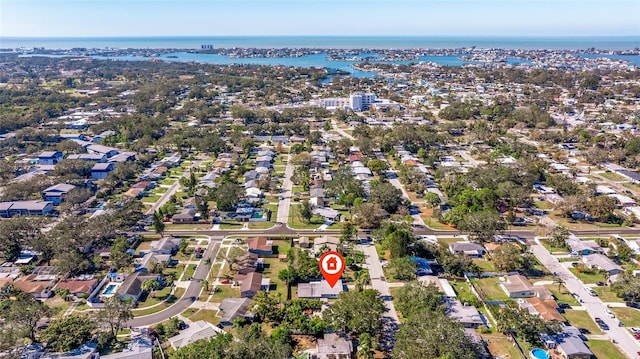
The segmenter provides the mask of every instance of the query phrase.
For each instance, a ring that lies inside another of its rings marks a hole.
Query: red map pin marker
[[[335,251],[328,251],[321,256],[319,260],[319,267],[322,274],[325,279],[329,285],[333,288],[340,278],[345,268],[345,261],[342,255]]]

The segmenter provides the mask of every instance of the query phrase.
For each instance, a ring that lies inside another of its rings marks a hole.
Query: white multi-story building
[[[355,92],[350,95],[350,106],[352,110],[358,112],[368,110],[370,105],[376,101],[376,95],[372,93]]]

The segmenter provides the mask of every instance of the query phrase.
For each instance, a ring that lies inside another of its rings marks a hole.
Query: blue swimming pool
[[[531,358],[534,359],[549,359],[549,355],[548,352],[542,349],[538,348],[535,348],[531,350]]]
[[[109,284],[105,290],[104,290],[103,294],[106,295],[112,294],[114,293],[117,286],[114,284]]]

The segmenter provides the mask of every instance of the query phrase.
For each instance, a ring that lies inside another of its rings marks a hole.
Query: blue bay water
[[[382,49],[427,48],[455,48],[476,46],[483,48],[524,49],[582,49],[593,48],[611,50],[622,50],[640,47],[640,38],[633,36],[571,37],[463,36],[297,36],[200,36],[198,37],[140,37],[52,38],[0,37],[0,48],[37,47],[44,47],[48,49],[67,49],[76,47],[97,48],[113,47],[120,48],[158,48],[199,49],[202,44],[210,44],[217,48],[249,47],[262,48],[310,47],[315,48],[378,48]]]

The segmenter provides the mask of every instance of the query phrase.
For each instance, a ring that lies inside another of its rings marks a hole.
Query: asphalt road
[[[599,297],[592,296],[587,292],[583,283],[554,257],[540,244],[534,241],[530,246],[532,252],[548,270],[555,272],[565,283],[565,287],[572,293],[576,293],[583,301],[582,306],[586,308],[586,312],[593,318],[599,317],[608,325],[610,329],[603,332],[611,339],[615,339],[618,343],[618,347],[630,358],[638,358],[637,352],[640,351],[640,343],[632,337],[629,331],[624,327],[618,327],[618,318],[610,318],[605,311],[606,306]]]
[[[188,308],[195,300],[199,296],[202,289],[201,282],[209,276],[210,266],[206,265],[202,261],[197,267],[192,279],[182,298],[178,299],[173,305],[163,310],[153,314],[134,318],[126,324],[132,327],[146,327],[161,322],[179,314]],[[206,249],[203,258],[209,258],[219,249],[223,236],[212,237],[209,244]]]
[[[292,194],[291,189],[292,191],[293,184],[290,179],[294,172],[294,165],[290,163],[291,156],[289,156],[285,170],[280,198],[282,198],[279,202],[277,214],[277,222],[281,223],[286,226],[289,218],[290,204]]]
[[[164,205],[170,198],[174,194],[175,194],[180,186],[180,181],[178,180],[173,184],[172,184],[166,192],[162,194],[160,198],[153,204],[152,204],[150,208],[145,214],[152,214],[158,209]],[[191,168],[183,173],[182,178],[187,178],[190,174],[192,168],[201,166],[202,160],[198,160],[193,162]]]

